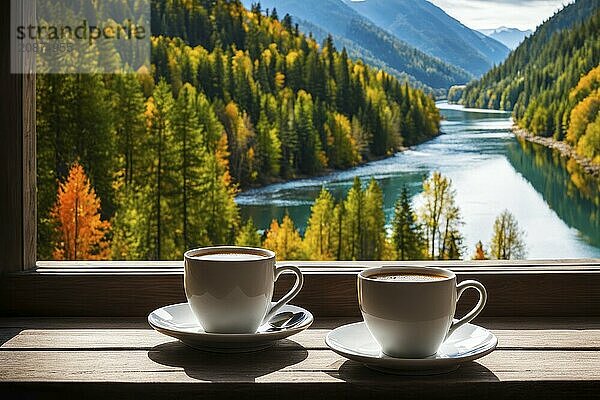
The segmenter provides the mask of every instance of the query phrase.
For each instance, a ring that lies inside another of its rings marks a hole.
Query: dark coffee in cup
[[[383,274],[379,274],[370,276],[371,280],[372,279],[384,281],[399,282],[424,282],[440,280],[447,279],[447,277],[439,275],[430,274],[414,273],[387,273]]]

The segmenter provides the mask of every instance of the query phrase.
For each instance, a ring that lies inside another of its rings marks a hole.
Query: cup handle
[[[473,280],[464,281],[457,285],[457,303],[461,296],[464,291],[470,288],[476,289],[478,291],[480,296],[477,304],[472,310],[459,320],[453,320],[450,328],[446,336],[446,340],[457,328],[473,320],[483,309],[486,303],[487,299],[487,292],[484,286],[480,282]]]
[[[285,295],[274,305],[271,308],[264,318],[262,323],[269,321],[273,316],[280,308],[286,304],[298,294],[302,288],[304,280],[303,276],[299,268],[295,266],[289,265],[284,266],[280,266],[275,269],[275,282],[278,278],[284,271],[290,271],[296,275],[296,281],[292,289]]]

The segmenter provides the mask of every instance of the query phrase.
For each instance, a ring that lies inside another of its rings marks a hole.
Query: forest
[[[463,224],[460,210],[456,203],[456,192],[450,179],[435,170],[422,184],[422,203],[415,207],[405,186],[395,204],[394,213],[390,226],[386,226],[383,208],[383,195],[380,185],[372,178],[365,186],[357,176],[345,198],[336,201],[327,189],[323,188],[312,206],[303,238],[288,214],[280,221],[274,219],[262,238],[250,219],[243,228],[235,244],[246,246],[261,246],[274,250],[280,259],[289,260],[301,259],[316,260],[455,260],[469,258],[478,260],[489,259],[522,259],[526,256],[525,234],[519,227],[515,218],[509,211],[504,211],[495,219],[492,238],[485,246],[480,240],[474,249],[467,249],[463,244],[464,238],[460,230]]]
[[[463,92],[461,102],[467,107],[490,108],[512,111],[515,121],[519,126],[534,135],[549,136],[568,143],[580,154],[596,163],[600,163],[600,99],[599,95],[600,81],[600,0],[580,0],[566,7],[542,25],[515,50],[511,53],[506,61],[490,70],[481,80],[469,83]]]
[[[428,46],[411,45],[352,9],[351,5],[341,0],[261,0],[262,8],[275,8],[280,14],[291,13],[302,31],[311,35],[320,43],[332,34],[335,45],[340,48],[344,47],[352,58],[360,59],[367,64],[380,68],[402,80],[408,79],[411,85],[442,94],[451,85],[457,82],[467,82],[474,77],[467,71],[420,50]],[[245,6],[250,7],[257,0],[243,0]]]
[[[186,248],[234,242],[249,231],[250,222],[241,221],[234,195],[247,187],[345,168],[389,155],[439,134],[440,117],[433,98],[386,73],[349,58],[346,49],[336,49],[330,36],[321,44],[301,33],[288,14],[280,18],[275,10],[263,11],[258,4],[247,10],[238,1],[212,0],[152,0],[152,68],[132,74],[96,75],[83,74],[37,75],[38,259],[109,259],[142,260],[179,259]],[[354,249],[342,256],[350,258],[384,254],[384,247],[367,248],[357,235],[349,240]]]
[[[240,246],[263,247],[274,250],[279,260],[456,260],[470,256],[474,260],[497,259],[523,259],[526,255],[525,232],[521,230],[515,217],[507,210],[498,215],[493,225],[493,235],[487,247],[479,240],[471,256],[463,243],[464,239],[460,229],[463,224],[460,208],[456,205],[456,193],[451,180],[436,171],[423,182],[422,203],[416,210],[405,186],[396,202],[391,226],[387,226],[383,206],[383,191],[373,177],[365,187],[358,176],[345,197],[337,201],[324,186],[312,206],[303,237],[287,212],[281,220],[273,219],[268,229],[261,233],[250,217],[235,233],[235,238],[230,242]],[[60,184],[56,203],[49,214],[57,226],[56,232],[61,240],[53,250],[53,258],[61,260],[91,259],[96,260],[110,258],[116,249],[123,249],[125,236],[118,237],[119,243],[112,242],[108,234],[112,228],[111,223],[101,219],[100,202],[81,164],[74,163],[65,181]],[[222,226],[208,223],[203,227],[194,225],[187,228],[209,228],[219,232]],[[216,214],[211,214],[219,224],[225,221]],[[183,220],[184,238],[187,221]],[[130,218],[141,218],[138,214]]]

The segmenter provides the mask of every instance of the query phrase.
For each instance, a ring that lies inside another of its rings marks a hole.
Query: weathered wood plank
[[[245,382],[278,383],[344,381],[365,382],[391,382],[399,378],[371,372],[363,366],[347,360],[328,350],[306,350],[298,345],[296,350],[232,355],[211,354],[191,350],[181,344],[175,342],[159,345],[148,351],[132,350],[125,353],[120,351],[83,351],[72,350],[50,351],[0,351],[0,381],[23,382],[65,381],[96,382],[100,381],[121,382],[174,382],[178,383]],[[499,350],[457,372],[426,378],[433,383],[442,383],[450,381],[474,382],[491,381],[600,381],[600,351],[543,351]],[[425,378],[405,377],[404,381],[420,381]]]
[[[94,319],[81,321],[68,319],[15,319],[0,319],[0,349],[116,349],[149,349],[154,346],[174,340],[151,329],[145,321]],[[587,321],[580,319],[529,320],[496,318],[477,322],[493,331],[499,339],[499,349],[578,349],[583,350],[600,349],[600,320]],[[290,338],[294,342],[308,349],[326,349],[324,339],[329,330],[347,323],[355,322],[355,319],[337,319],[317,320],[310,329]],[[277,349],[287,349],[289,340],[281,343]]]
[[[95,329],[85,329],[71,327],[67,329],[40,329],[0,328],[0,349],[103,349],[149,349],[154,346],[175,340],[154,331],[149,328]],[[530,329],[526,330],[512,329],[493,329],[498,324],[488,323],[483,325],[491,329],[499,340],[499,349],[559,349],[600,350],[600,326],[594,329],[580,330],[571,328],[553,329]],[[325,338],[330,328],[313,328],[291,337],[291,341],[282,341],[275,350],[285,350],[289,348],[291,343],[296,343],[308,349],[326,349]]]
[[[346,318],[317,320],[311,329],[279,343],[272,351],[232,355],[214,354],[196,351],[151,330],[143,320],[101,319],[13,319],[0,319],[0,393],[8,397],[55,398],[75,397],[96,398],[119,397],[138,398],[181,398],[185,397],[224,398],[260,397],[264,399],[290,398],[404,398],[442,397],[446,399],[461,398],[533,398],[558,399],[597,395],[600,382],[600,320],[572,319],[517,319],[497,318],[480,321],[498,335],[500,342],[499,350],[450,374],[425,377],[399,377],[374,372],[357,363],[344,359],[326,348],[323,339],[329,329],[350,321]]]
[[[0,318],[0,328],[13,327],[32,329],[45,329],[49,330],[56,329],[150,329],[145,317],[86,318],[66,317],[55,318],[49,317],[34,318],[26,317],[14,317]],[[539,330],[559,330],[566,329],[579,330],[600,329],[600,318],[568,317],[543,318],[539,317],[488,317],[486,318],[477,318],[474,322],[492,329]],[[326,318],[316,318],[310,329],[332,329],[341,325],[362,320],[360,317],[328,317]]]

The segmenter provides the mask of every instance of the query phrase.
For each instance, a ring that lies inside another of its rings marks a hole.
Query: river
[[[338,198],[343,197],[349,189],[355,176],[361,177],[365,183],[373,176],[383,188],[385,211],[388,223],[392,217],[394,204],[404,184],[409,189],[416,207],[419,205],[422,179],[436,170],[451,178],[464,223],[461,230],[465,236],[466,258],[470,257],[478,240],[488,244],[491,238],[494,219],[502,210],[507,209],[515,215],[521,228],[525,231],[528,259],[569,258],[600,258],[600,194],[599,183],[582,174],[574,163],[568,163],[552,150],[517,139],[510,131],[512,121],[509,114],[497,111],[469,109],[439,101],[438,105],[444,118],[441,128],[443,134],[432,140],[383,160],[371,162],[349,170],[336,172],[323,176],[270,185],[241,193],[237,198],[244,219],[251,216],[259,228],[266,229],[273,218],[280,218],[288,212],[301,231],[305,229],[311,206],[323,185]]]

